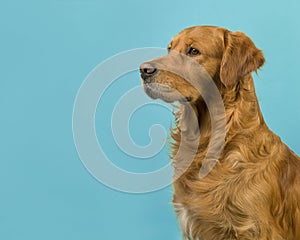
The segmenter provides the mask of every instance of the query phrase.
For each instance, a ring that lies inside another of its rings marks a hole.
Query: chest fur
[[[263,202],[268,201],[264,195],[259,196],[259,191],[255,194],[251,193],[251,189],[247,189],[247,184],[235,184],[235,188],[230,181],[217,184],[210,178],[204,182],[195,182],[175,183],[175,192],[173,202],[181,228],[185,237],[192,239],[196,239],[200,237],[204,239],[256,239],[260,231],[260,220],[256,215],[263,214],[265,210],[260,207]]]

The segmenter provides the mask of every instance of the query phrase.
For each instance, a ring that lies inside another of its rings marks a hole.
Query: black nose
[[[149,77],[153,76],[157,71],[157,69],[156,69],[154,64],[152,63],[147,62],[142,64],[141,63],[140,69],[141,75],[144,80]]]

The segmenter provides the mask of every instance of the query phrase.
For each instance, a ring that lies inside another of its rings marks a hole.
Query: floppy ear
[[[243,77],[253,71],[255,71],[263,65],[265,61],[265,59],[261,50],[257,49],[251,39],[241,32],[234,32],[226,31],[224,37],[225,49],[221,63],[220,72],[220,78],[223,84],[227,87],[233,86]]]

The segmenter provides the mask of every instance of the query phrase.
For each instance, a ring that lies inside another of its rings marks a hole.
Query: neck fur
[[[260,110],[255,91],[252,76],[249,74],[239,81],[237,85],[230,89],[225,89],[224,85],[220,89],[225,109],[226,117],[226,141],[229,140],[237,134],[241,132],[250,131],[255,129],[265,124]],[[178,148],[182,141],[189,145],[188,141],[193,139],[195,130],[194,124],[196,124],[198,129],[200,130],[200,139],[196,139],[199,143],[198,151],[203,153],[205,155],[211,136],[211,121],[209,111],[203,100],[198,100],[192,104],[192,108],[196,116],[198,122],[194,123],[190,123],[189,113],[185,112],[185,106],[182,106],[176,115],[176,126],[171,133],[171,137],[173,138],[173,156],[177,155]],[[182,131],[186,131],[189,137],[185,140],[181,140]],[[174,158],[174,167],[179,166],[177,162],[178,159]]]
[[[234,135],[242,131],[250,131],[259,127],[260,126],[265,124],[258,102],[257,97],[255,91],[253,77],[249,74],[238,82],[240,83],[236,85],[235,88],[225,91],[225,94],[223,95],[223,99],[226,112],[226,122],[227,120],[226,129],[226,133],[227,137]]]

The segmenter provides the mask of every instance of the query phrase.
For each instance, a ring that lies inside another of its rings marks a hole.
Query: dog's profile
[[[233,239],[254,240],[300,240],[300,158],[282,142],[278,136],[268,129],[260,110],[251,73],[257,71],[265,62],[263,54],[246,35],[240,32],[232,32],[224,28],[208,26],[199,26],[186,29],[179,33],[169,44],[168,49],[190,57],[203,67],[213,80],[222,98],[226,115],[226,136],[217,163],[205,177],[199,178],[199,171],[203,163],[211,137],[211,117],[205,102],[195,87],[182,77],[168,71],[159,69],[156,65],[157,59],[142,64],[140,68],[145,91],[151,98],[160,98],[168,103],[177,101],[183,105],[189,104],[192,108],[197,117],[197,123],[201,133],[196,154],[187,170],[175,180],[173,203],[185,238],[196,240],[229,240]],[[170,132],[173,139],[173,157],[177,153],[181,140],[181,133],[183,128],[189,128],[191,123],[184,119],[184,108],[177,115],[177,126]],[[173,163],[175,170],[180,167],[180,162],[174,158]]]

